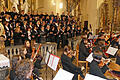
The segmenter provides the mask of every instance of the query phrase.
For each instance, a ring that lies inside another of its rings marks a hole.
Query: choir
[[[73,16],[66,15],[63,13],[60,17],[59,14],[55,15],[53,13],[49,15],[47,13],[45,14],[30,14],[30,12],[27,13],[29,14],[22,14],[25,12],[23,12],[19,14],[15,12],[9,12],[5,11],[7,12],[1,12],[0,17],[3,20],[1,21],[4,26],[5,30],[6,41],[5,42],[5,46],[10,46],[12,40],[13,42],[14,40],[14,45],[20,45],[24,44],[25,40],[30,40],[28,41],[34,40],[37,42],[35,43],[50,42],[56,42],[58,45],[58,49],[61,41],[62,45],[62,47],[63,47],[68,44],[68,38],[71,38],[76,36],[80,36],[81,34],[81,30],[80,26],[78,26],[77,22],[74,18]]]

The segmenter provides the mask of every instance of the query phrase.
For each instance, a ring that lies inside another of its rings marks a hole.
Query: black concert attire
[[[50,38],[50,42],[55,42],[55,36],[56,32],[55,29],[51,29],[50,32],[50,36],[49,34]]]
[[[46,42],[46,34],[45,30],[40,30],[40,36],[39,41],[40,43],[45,42]]]
[[[79,31],[77,28],[76,35],[76,36],[80,36],[81,34],[81,28]]]
[[[9,26],[4,25],[6,26],[4,26],[6,38],[5,42],[5,46],[10,46],[11,36],[11,31],[9,27]]]
[[[73,27],[71,31],[72,37],[75,37],[76,35],[76,29],[74,28]]]
[[[37,43],[38,41],[38,34],[39,34],[38,30],[35,29],[33,30],[31,36],[32,34],[32,39],[36,41]]]
[[[82,40],[79,46],[79,60],[86,61],[86,59],[89,55],[89,52],[85,45],[83,40]]]
[[[61,47],[60,46],[61,34],[62,30],[61,32],[61,29],[57,29],[56,31],[56,33],[57,31],[56,36],[57,48]]]
[[[63,48],[66,44],[67,46],[67,34],[65,29],[63,32],[63,29],[61,35],[62,42],[62,46]]]
[[[21,38],[22,33],[20,32],[14,32],[14,45],[22,45],[22,36]]]
[[[116,59],[116,64],[120,65],[120,56],[117,56]]]
[[[103,67],[103,70],[100,68],[98,64],[99,64],[97,61],[93,60],[90,64],[90,71],[89,69],[90,74],[97,76],[102,78],[107,79],[104,75],[104,74],[106,71]],[[103,71],[105,72],[102,72]]]
[[[74,74],[74,76],[72,80],[78,80],[78,75],[79,73],[81,77],[84,78],[84,76],[80,68],[79,68],[72,63],[72,62],[74,59],[74,57],[70,58],[66,55],[63,53],[61,56],[61,60],[64,71],[65,70],[69,72]]]
[[[50,29],[47,29],[45,30],[46,34],[46,41],[49,42],[50,42],[51,39],[50,34]]]

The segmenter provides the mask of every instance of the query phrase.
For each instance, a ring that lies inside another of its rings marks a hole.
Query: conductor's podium
[[[10,66],[10,62],[9,59],[2,54],[0,54],[0,80],[5,80],[5,78],[8,74],[9,71],[8,70]]]

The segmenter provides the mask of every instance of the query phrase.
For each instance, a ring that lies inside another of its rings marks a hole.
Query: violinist
[[[93,60],[90,64],[90,71],[89,69],[90,74],[101,77],[102,78],[107,79],[104,75],[104,74],[108,69],[106,66],[102,65],[103,66],[102,69],[100,65],[99,65],[102,60],[103,56],[102,52],[99,50],[100,49],[96,47],[93,52]]]
[[[116,58],[116,64],[120,65],[120,50],[118,50]]]
[[[75,56],[76,54],[72,52],[72,51],[69,46],[65,46],[64,49],[64,51],[62,55],[61,56],[61,60],[64,71],[65,70],[74,74],[74,76],[72,80],[78,80],[78,75],[79,73],[81,77],[84,78],[84,76],[81,70],[81,68],[79,68],[72,63],[72,62],[75,58]]]
[[[104,76],[104,74],[99,66],[100,61],[101,63],[102,56],[102,52],[99,50],[97,50],[97,47],[94,52],[92,53],[94,53],[93,56],[94,59],[93,60],[90,64],[90,72],[89,70],[90,74],[101,77],[102,78],[108,79]]]
[[[79,47],[79,60],[85,61],[86,59],[89,55],[89,50],[87,46],[88,40],[87,38],[83,38],[83,39],[80,44]]]
[[[104,58],[108,58],[107,57],[106,55],[108,54],[105,54],[107,46],[105,44],[105,40],[103,34],[99,35],[99,38],[96,40],[95,45],[96,46],[102,51],[103,55]]]
[[[32,64],[34,65],[33,72],[35,76],[38,76],[41,74],[40,70],[38,69],[42,69],[41,64],[42,58],[38,55],[37,54],[36,61]],[[29,60],[31,57],[29,54],[31,53],[27,53],[27,51],[26,47],[22,47],[20,50],[20,56],[22,60],[27,58],[30,57]],[[28,46],[28,42],[26,45]],[[26,55],[27,55],[27,56],[26,57]],[[28,57],[28,55],[29,55],[29,56]],[[35,78],[36,78],[36,77],[35,77]]]

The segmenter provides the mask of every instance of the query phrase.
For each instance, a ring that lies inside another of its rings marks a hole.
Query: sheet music
[[[115,54],[118,50],[117,48],[109,47],[106,53],[107,53],[114,56]]]
[[[60,68],[53,80],[72,80],[72,79],[74,75],[74,74],[71,73]]]
[[[55,71],[56,71],[58,63],[60,58],[52,54],[51,54],[48,62],[48,66],[51,68]]]
[[[93,55],[92,57],[93,53],[92,53],[87,57],[86,61],[90,62],[90,64],[93,60]]]
[[[48,61],[50,54],[48,51],[46,55],[45,62],[47,65]]]
[[[107,80],[100,77],[89,74],[86,74],[85,79],[83,80],[94,80],[92,79],[97,80]]]
[[[9,58],[8,58],[2,54],[0,54],[0,68],[6,67],[4,66],[10,67],[10,62]]]

